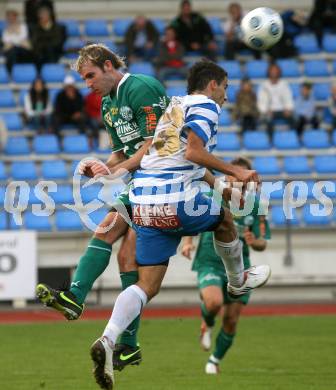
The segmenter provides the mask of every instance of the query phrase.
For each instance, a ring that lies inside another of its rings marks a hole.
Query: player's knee
[[[217,314],[219,311],[223,303],[221,299],[217,297],[210,297],[212,298],[208,298],[204,303],[207,311],[212,314]]]
[[[218,233],[226,237],[233,237],[232,240],[236,237],[236,230],[231,212],[227,209],[225,211],[225,215],[223,219],[216,229],[216,233]]]

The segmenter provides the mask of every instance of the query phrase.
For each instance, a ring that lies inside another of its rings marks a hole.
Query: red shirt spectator
[[[85,110],[89,118],[93,118],[99,121],[101,121],[101,96],[100,96],[93,92],[91,92],[86,96],[85,101]]]

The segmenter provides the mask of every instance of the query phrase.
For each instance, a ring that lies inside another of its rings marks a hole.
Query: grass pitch
[[[306,316],[302,317],[242,317],[239,329],[234,345],[222,363],[220,376],[207,376],[203,372],[208,353],[201,351],[198,343],[199,319],[178,319],[142,320],[140,335],[143,353],[143,361],[140,366],[129,367],[116,375],[116,390],[123,390],[243,390],[336,390],[336,384],[336,316]],[[0,390],[91,390],[98,389],[91,374],[92,365],[89,356],[90,345],[101,333],[105,325],[102,321],[80,321],[59,323],[0,325]]]

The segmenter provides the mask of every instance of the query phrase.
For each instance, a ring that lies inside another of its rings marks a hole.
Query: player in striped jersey
[[[170,257],[174,255],[182,237],[193,235],[206,231],[214,231],[216,250],[222,259],[228,276],[228,293],[239,296],[266,283],[270,275],[270,269],[268,265],[253,267],[244,272],[242,253],[242,245],[237,234],[230,211],[200,191],[201,181],[206,180],[227,202],[230,198],[232,190],[217,182],[207,169],[213,169],[235,177],[237,181],[246,184],[250,181],[259,182],[257,172],[226,163],[210,154],[216,143],[216,130],[221,106],[226,101],[227,74],[220,66],[208,61],[200,61],[191,68],[188,78],[188,95],[184,97],[174,97],[160,120],[155,132],[152,145],[142,159],[140,169],[135,172],[133,185],[130,191],[130,198],[133,208],[133,221],[137,234],[136,260],[139,267],[139,281],[122,292],[117,298],[111,318],[102,336],[91,346],[91,352],[95,365],[95,374],[102,388],[109,389],[113,379],[111,363],[115,344],[119,335],[133,319],[137,317],[146,303],[158,293],[168,265]]]

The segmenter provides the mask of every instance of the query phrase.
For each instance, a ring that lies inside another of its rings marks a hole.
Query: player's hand
[[[241,189],[228,187],[223,190],[223,196],[222,194],[223,199],[227,202],[233,202],[230,204],[233,204],[236,208],[241,209],[244,207],[244,199],[243,192],[239,190]]]
[[[104,176],[111,174],[110,170],[109,169],[104,163],[100,161],[96,161],[90,168],[92,172],[93,176],[93,177],[97,177]]]
[[[84,175],[88,177],[93,177],[93,174],[91,170],[91,166],[93,165],[94,161],[95,160],[85,160],[80,162],[78,168],[78,172],[80,175]]]
[[[256,183],[256,185],[259,185],[260,183],[260,179],[258,173],[254,170],[249,170],[238,167],[235,168],[237,168],[235,171],[234,176],[236,177],[237,181],[243,183],[243,187],[246,187],[247,183],[252,182]]]
[[[183,244],[181,252],[183,256],[187,257],[190,261],[191,259],[191,254],[195,249],[195,245],[191,243],[185,243],[187,244]]]
[[[247,245],[249,246],[253,245],[256,239],[256,238],[252,231],[251,231],[246,227],[244,231],[244,238]]]

